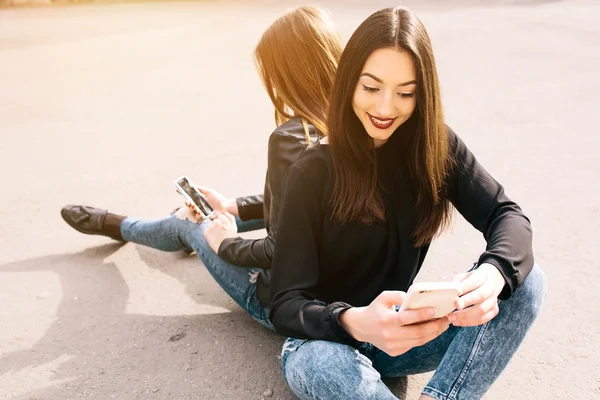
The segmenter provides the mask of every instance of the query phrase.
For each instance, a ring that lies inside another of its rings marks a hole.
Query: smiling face
[[[367,59],[362,70],[354,92],[352,103],[353,110],[363,125],[367,133],[373,140],[375,148],[381,146],[388,140],[395,130],[411,116],[416,106],[415,96],[417,87],[415,66],[411,56],[408,52],[392,48],[381,48],[373,52]]]

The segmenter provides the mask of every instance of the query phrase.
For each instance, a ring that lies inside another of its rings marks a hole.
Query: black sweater
[[[366,306],[385,290],[406,291],[419,271],[429,247],[415,247],[411,235],[414,229],[414,198],[392,145],[393,137],[376,151],[379,184],[385,209],[385,220],[371,225],[354,222],[341,223],[332,216],[331,196],[334,184],[334,171],[329,146],[321,144],[309,148],[289,170],[288,177],[279,218],[279,227],[271,273],[271,304],[270,319],[278,332],[286,336],[334,341],[355,345],[359,345],[340,325],[338,318],[340,312],[352,306]],[[448,129],[450,150],[455,160],[447,185],[448,195],[455,208],[477,229],[483,234],[487,242],[486,250],[479,258],[478,263],[489,263],[499,268],[507,283],[500,296],[501,300],[509,298],[533,267],[532,233],[529,221],[518,206],[505,195],[503,187],[488,174],[456,134]]]

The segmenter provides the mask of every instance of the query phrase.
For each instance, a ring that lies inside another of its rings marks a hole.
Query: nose
[[[392,116],[393,107],[392,100],[392,94],[388,93],[383,93],[376,107],[377,114],[379,114],[375,116],[383,118],[388,118]]]

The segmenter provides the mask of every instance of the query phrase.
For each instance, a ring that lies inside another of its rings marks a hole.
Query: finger
[[[445,330],[450,323],[446,317],[410,325],[403,326],[402,329],[405,333],[401,336],[412,339],[420,339],[428,337],[433,333]]]
[[[478,326],[484,324],[488,322],[495,317],[498,313],[498,309],[494,308],[486,313],[482,314],[466,316],[460,320],[456,320],[451,323],[455,326],[467,327]]]
[[[481,273],[477,273],[477,271],[473,271],[470,275],[465,278],[460,284],[460,291],[459,296],[461,296],[475,290],[476,289],[481,286],[485,283],[487,279],[486,275]]]
[[[462,310],[470,306],[477,304],[482,303],[488,299],[493,298],[495,301],[494,291],[492,285],[488,285],[484,284],[475,290],[464,295],[460,297],[457,301],[456,306],[457,310]]]
[[[471,307],[461,311],[457,311],[449,315],[448,318],[451,323],[456,326],[475,326],[480,325],[488,321],[491,314],[496,315],[498,311],[498,304],[496,298],[490,298],[480,304]]]
[[[226,211],[225,210],[224,214],[227,218],[230,223],[235,225],[236,224],[235,217],[230,213]]]
[[[201,193],[206,195],[209,191],[210,190],[209,188],[204,186],[196,185],[196,187]]]
[[[451,282],[455,282],[458,283],[462,282],[469,277],[472,273],[473,272],[466,272],[468,273],[463,273],[457,274],[452,278]]]
[[[214,229],[215,231],[215,226],[214,228],[213,223],[211,223],[204,231],[204,236],[207,238],[211,237],[213,234]]]
[[[401,305],[404,300],[406,293],[401,291],[384,291],[373,301],[382,305],[386,308],[389,308],[395,305]]]
[[[428,335],[424,336],[419,339],[417,339],[417,343],[412,347],[421,346],[435,339],[445,332],[446,331],[447,331],[450,326],[450,324],[447,318],[442,318],[437,330],[435,330]]]
[[[394,337],[397,346],[406,346],[411,347],[420,346],[435,338],[447,330],[450,325],[448,319],[444,317],[436,320],[414,325],[410,325],[399,328],[396,332],[392,332],[392,336]]]
[[[450,327],[450,323],[446,317],[433,321],[436,323],[429,332],[425,332],[424,335],[417,339],[418,343],[417,345],[419,346],[423,345],[436,338],[446,331]]]
[[[225,227],[229,225],[229,219],[222,213],[221,213],[218,218],[218,219],[222,224]]]
[[[189,207],[192,205],[188,202],[190,201],[185,200],[185,204],[188,208]]]
[[[431,307],[427,307],[429,308],[424,308],[412,310],[406,310],[397,312],[397,315],[393,317],[395,321],[398,325],[403,326],[429,321],[434,317],[435,313],[435,308]]]
[[[435,339],[447,330],[450,324],[446,317],[434,321],[426,322],[421,324],[402,327],[397,327],[396,330],[392,330],[388,331],[388,338],[392,338],[386,341],[388,351],[386,351],[388,354],[399,355],[409,350],[414,347],[421,346]]]

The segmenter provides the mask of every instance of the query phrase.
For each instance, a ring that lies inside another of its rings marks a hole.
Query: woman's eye
[[[362,84],[364,90],[368,92],[376,92],[380,90],[377,88],[367,86],[363,84],[363,86]]]
[[[397,93],[401,96],[399,97],[406,98],[410,98],[414,97],[414,92],[412,93]]]

